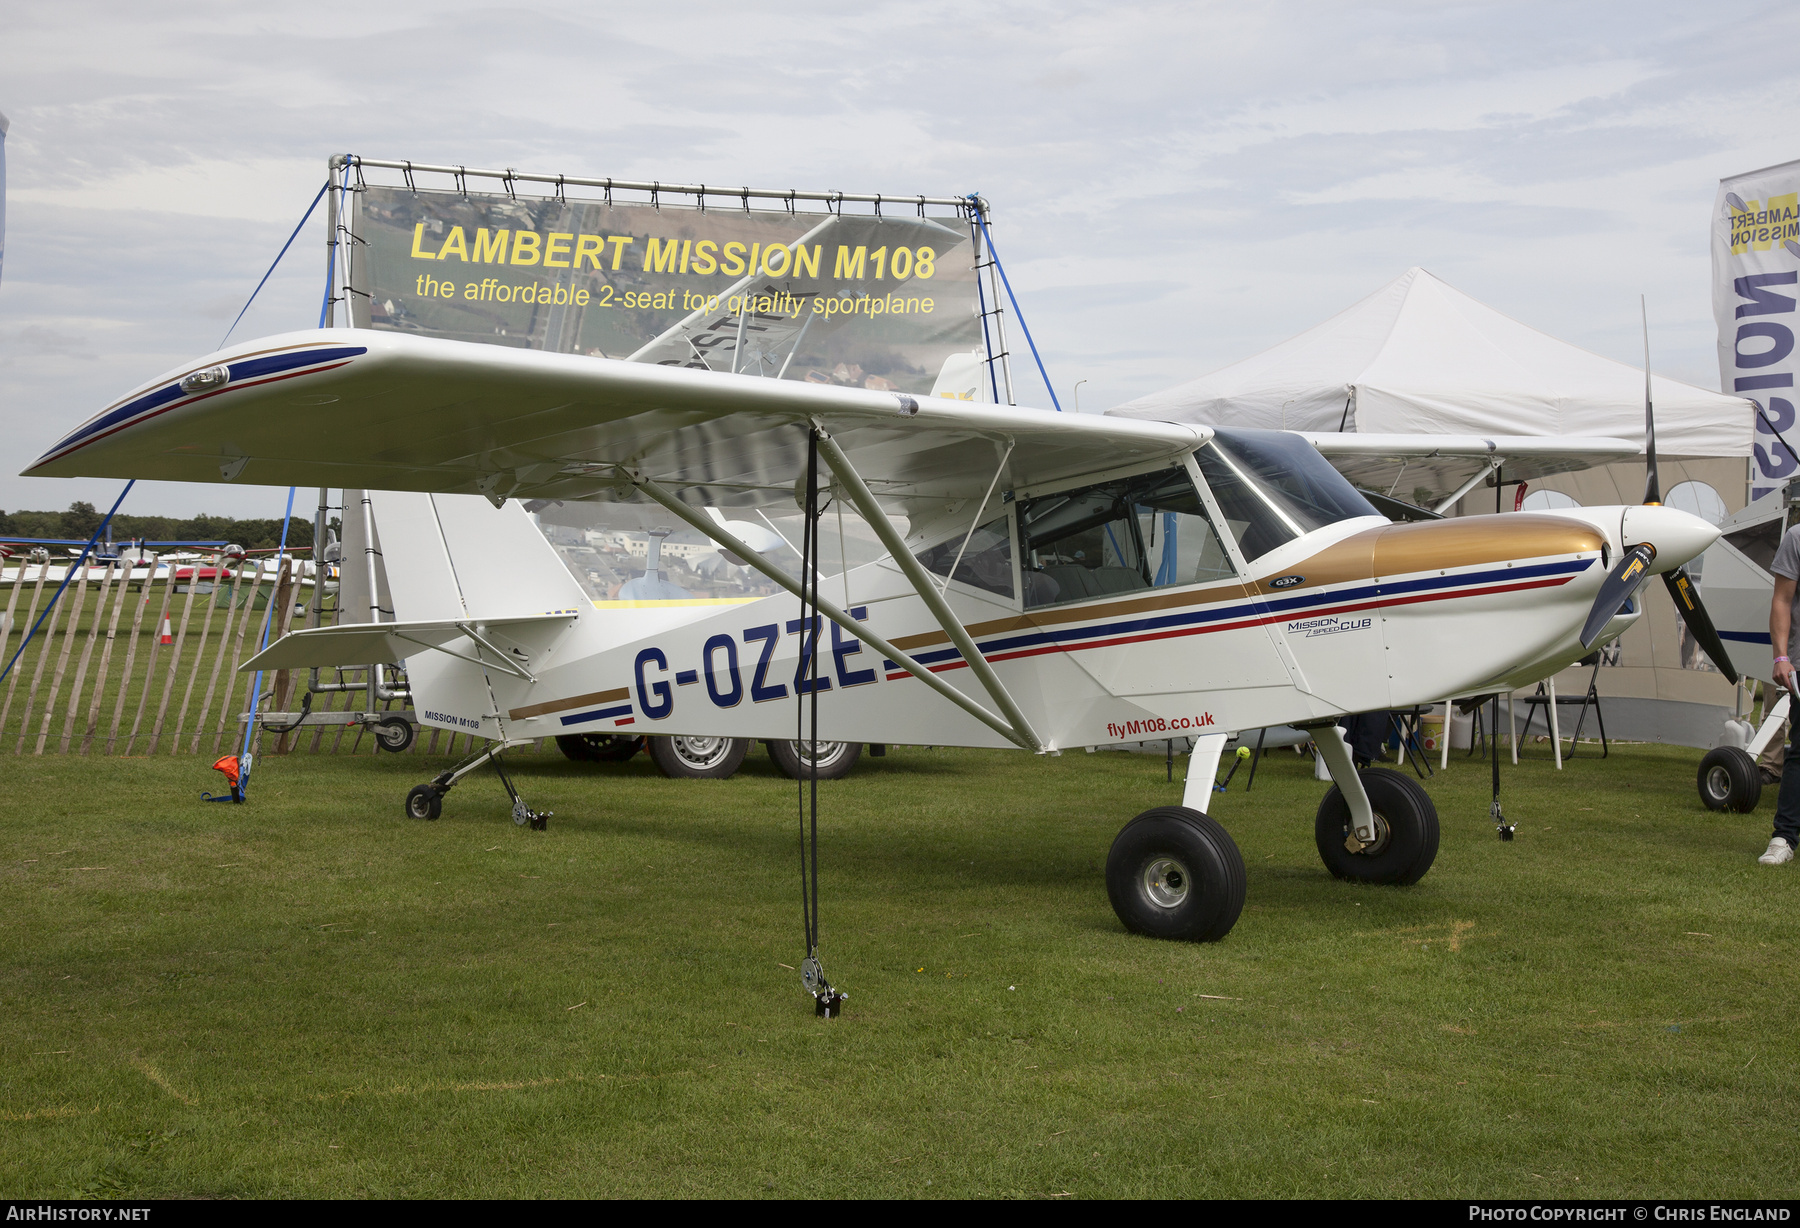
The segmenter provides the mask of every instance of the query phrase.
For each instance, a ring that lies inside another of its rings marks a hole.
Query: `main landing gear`
[[[1212,818],[1191,805],[1157,807],[1131,820],[1114,840],[1106,865],[1107,892],[1117,916],[1128,929],[1147,936],[1204,942],[1221,939],[1233,928],[1245,901],[1246,877],[1241,853],[1227,832]],[[1338,879],[1403,886],[1417,882],[1432,866],[1439,844],[1438,818],[1432,800],[1409,774],[1383,768],[1357,770],[1336,724],[1314,728],[1315,743],[1335,782],[1319,806],[1315,827],[1317,847],[1327,869]],[[1209,794],[1217,750],[1211,760],[1191,771],[1187,801],[1198,801]]]
[[[515,823],[539,831],[547,830],[547,820],[554,816],[550,811],[538,812],[528,807],[505,770],[501,760],[502,753],[511,745],[524,745],[529,743],[497,741],[427,783],[416,786],[407,794],[403,807],[408,818],[433,821],[441,817],[443,796],[465,777],[487,763],[492,762],[513,803],[512,816]]]

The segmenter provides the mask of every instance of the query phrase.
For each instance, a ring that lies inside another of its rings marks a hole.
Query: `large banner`
[[[957,217],[878,216],[520,198],[503,193],[419,191],[371,186],[354,193],[349,291],[355,325],[417,332],[439,337],[776,378],[985,400],[977,287],[967,224]]]
[[[1800,298],[1800,160],[1722,180],[1713,216],[1712,243],[1714,302],[1722,391],[1752,397],[1763,411],[1757,423],[1751,477],[1752,500],[1778,488],[1800,472],[1800,463],[1775,439],[1774,430],[1800,450],[1800,432],[1796,432],[1795,355],[1796,303]]]

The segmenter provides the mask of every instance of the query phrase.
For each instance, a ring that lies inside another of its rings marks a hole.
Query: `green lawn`
[[[1249,795],[1240,776],[1212,811],[1236,836],[1249,867],[1249,905],[1226,941],[1201,947],[1126,935],[1108,908],[1100,871],[1116,830],[1138,810],[1179,799],[1158,757],[1113,753],[1056,757],[900,748],[822,791],[824,964],[851,997],[842,1020],[816,1021],[798,980],[800,933],[794,792],[758,750],[733,782],[665,782],[643,757],[623,767],[581,767],[548,753],[519,756],[514,770],[531,803],[557,812],[546,834],[516,827],[491,773],[453,791],[439,823],[403,819],[401,796],[442,762],[418,756],[262,758],[248,806],[201,805],[196,794],[218,778],[193,759],[12,758],[0,873],[0,1167],[5,1195],[236,1196],[1795,1196],[1799,1123],[1791,1034],[1800,998],[1793,948],[1800,870],[1758,867],[1774,791],[1757,815],[1719,817],[1698,806],[1692,751],[1620,746],[1610,759],[1506,769],[1516,843],[1498,843],[1487,816],[1487,768],[1463,760],[1429,783],[1445,827],[1437,867],[1415,888],[1348,886],[1325,875],[1312,844],[1312,815],[1322,788],[1290,751],[1269,756]]]

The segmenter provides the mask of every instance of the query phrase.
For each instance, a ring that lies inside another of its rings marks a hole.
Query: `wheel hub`
[[[694,769],[701,770],[711,768],[726,758],[732,746],[732,739],[723,737],[677,735],[671,739],[674,750],[681,760]]]
[[[1710,796],[1721,801],[1729,797],[1732,787],[1729,771],[1721,764],[1715,764],[1709,771],[1706,778],[1706,786]]]
[[[1361,855],[1377,855],[1387,847],[1391,833],[1390,827],[1382,815],[1376,813],[1373,817],[1374,821],[1375,837],[1372,841],[1365,843],[1358,838],[1353,828],[1347,827],[1345,835],[1345,848],[1349,853]]]
[[[1153,859],[1145,865],[1142,875],[1142,885],[1145,896],[1153,904],[1161,908],[1173,910],[1180,907],[1187,899],[1191,889],[1191,876],[1186,866],[1176,859],[1164,856]]]

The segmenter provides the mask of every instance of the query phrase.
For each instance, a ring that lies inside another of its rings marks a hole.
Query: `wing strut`
[[[821,596],[817,601],[818,610],[840,627],[892,660],[935,691],[1002,736],[1025,749],[1036,750],[1040,747],[1028,726],[1015,727],[972,700],[910,656]],[[665,487],[640,474],[621,470],[634,486],[709,539],[739,557],[796,597],[801,596],[801,585],[764,556],[752,549],[732,534],[674,497]]]
[[[1505,462],[1505,457],[1489,456],[1484,467],[1479,470],[1453,493],[1432,509],[1436,516],[1445,516],[1458,501],[1502,467]]]
[[[818,432],[820,452],[893,558],[988,693],[1017,732],[1010,737],[1036,752],[1046,749],[1024,715],[940,593],[928,573],[905,544],[903,539],[836,442],[820,428]]]

